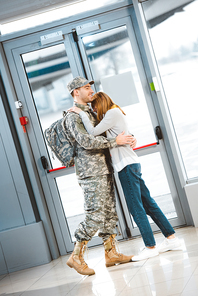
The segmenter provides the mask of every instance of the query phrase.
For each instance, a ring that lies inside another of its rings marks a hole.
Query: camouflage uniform
[[[95,137],[87,133],[79,115],[72,112],[67,116],[66,125],[69,137],[76,140],[76,147],[75,168],[79,184],[83,190],[85,201],[84,207],[86,216],[84,221],[79,224],[78,228],[75,232],[76,241],[87,241],[91,239],[99,229],[98,236],[102,237],[103,241],[107,240],[111,234],[115,232],[116,223],[118,219],[116,211],[116,205],[113,178],[113,170],[109,149],[117,146],[115,138],[109,139],[102,136]],[[95,114],[90,109],[88,105],[87,106],[75,103],[75,105],[87,113],[93,125],[95,126],[97,122]]]

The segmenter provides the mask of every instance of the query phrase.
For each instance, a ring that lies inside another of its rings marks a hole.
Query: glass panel
[[[142,170],[142,178],[144,179],[145,183],[149,190],[151,195],[155,200],[159,206],[162,211],[168,219],[176,218],[177,214],[175,208],[172,198],[170,190],[166,176],[161,158],[159,151],[158,153],[155,153],[143,156],[140,157],[140,161]],[[150,223],[154,223],[152,219],[148,216]],[[137,226],[133,220],[133,223],[134,227],[138,227]]]
[[[38,114],[41,126],[43,131],[51,125],[54,122],[62,117],[62,111],[67,109],[73,105],[73,99],[68,92],[66,85],[73,78],[72,76],[70,67],[64,44],[60,44],[58,45],[39,50],[22,55],[22,58],[29,82],[31,88],[32,94],[34,101]],[[52,154],[50,149],[50,154],[51,160],[53,167],[59,167],[63,165],[57,159],[53,159]]]
[[[75,236],[74,238],[74,233],[79,223],[83,221],[85,217],[84,206],[84,199],[82,191],[77,181],[76,174],[74,173],[75,174],[71,174],[64,176],[56,178],[56,180],[58,187],[62,204],[67,221],[70,234],[71,239],[72,237],[72,242],[76,241]],[[97,236],[97,233],[94,235]]]
[[[121,26],[107,31],[89,36],[83,38],[83,41],[95,83],[96,91],[103,91],[110,95],[115,102],[123,108],[127,115],[128,124],[131,132],[135,135],[138,141],[138,146],[145,145],[156,141],[149,113],[136,63],[135,57],[130,42],[126,26]],[[160,153],[153,153],[153,154],[142,156],[140,160],[142,167],[143,176],[153,197],[157,202],[168,219],[177,217],[174,205],[161,158]],[[149,217],[149,220],[152,224],[152,220]]]
[[[83,221],[85,216],[84,211],[84,199],[81,188],[78,184],[75,172],[74,174],[69,174],[69,175],[56,178],[56,180],[58,187],[62,204],[67,221],[70,234],[71,237],[73,242],[75,241],[74,233],[79,223]]]
[[[156,138],[154,133],[145,98],[134,55],[130,42],[126,26],[122,26],[120,27],[86,37],[83,38],[83,41],[90,65],[95,83],[96,90],[106,92],[117,104],[121,106],[128,116],[128,122],[131,133],[135,134],[138,141],[138,146],[140,146],[151,143],[156,142]]]
[[[175,1],[158,0],[160,1],[148,1],[143,4],[143,8],[147,22],[151,39],[157,60],[166,96],[173,122],[188,178],[193,178],[198,176],[198,118],[197,114],[198,106],[197,100],[198,92],[197,82],[198,72],[198,19],[197,15],[198,7],[198,1],[182,1],[182,3]]]
[[[62,111],[70,108],[73,104],[73,98],[68,92],[66,85],[73,78],[70,67],[64,44],[60,44],[55,46],[22,55],[22,57],[29,82],[41,127],[43,131],[51,125],[54,122],[62,117]],[[64,212],[67,221],[71,239],[75,242],[74,232],[80,222],[84,220],[84,200],[82,191],[77,181],[76,174],[75,173],[56,178],[55,180]],[[56,168],[63,165],[56,159],[53,159],[50,148],[48,148],[53,167]]]

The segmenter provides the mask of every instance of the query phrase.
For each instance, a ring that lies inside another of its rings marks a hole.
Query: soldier
[[[108,139],[102,136],[95,137],[87,133],[79,115],[75,113],[68,113],[66,121],[66,127],[72,140],[75,139],[76,143],[76,148],[75,167],[79,185],[81,186],[84,196],[84,207],[86,216],[83,222],[81,222],[75,232],[76,243],[73,252],[67,262],[68,266],[75,269],[79,273],[85,275],[90,275],[95,274],[94,270],[88,267],[84,259],[84,252],[87,244],[98,230],[98,236],[102,238],[104,244],[106,267],[121,263],[125,263],[131,261],[132,256],[126,256],[116,251],[115,244],[115,229],[118,219],[116,211],[116,203],[113,178],[113,170],[110,156],[108,148],[116,147],[118,145],[122,145],[129,144],[133,147],[137,141],[131,136],[123,136],[124,132],[115,138]],[[67,87],[74,100],[74,104],[86,112],[94,127],[97,123],[96,115],[92,112],[87,103],[91,102],[94,91],[90,88],[94,81],[89,81],[82,77],[77,77],[68,83]]]

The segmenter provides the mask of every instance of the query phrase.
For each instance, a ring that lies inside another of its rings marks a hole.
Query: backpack
[[[60,119],[55,122],[48,128],[44,131],[44,134],[48,145],[51,149],[60,162],[65,166],[68,167],[74,166],[75,148],[75,139],[73,142],[69,139],[65,123],[68,112],[63,111],[63,118]]]

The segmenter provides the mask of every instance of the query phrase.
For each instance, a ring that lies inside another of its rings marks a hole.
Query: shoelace
[[[119,248],[119,245],[117,239],[114,238],[114,240],[113,238],[111,244],[112,242],[112,250],[113,248],[115,252],[118,256],[122,256],[121,255]]]
[[[82,248],[81,252],[79,256],[80,262],[81,260],[82,265],[86,265],[85,266],[83,269],[87,267],[88,266],[85,261],[84,259],[84,255],[86,251],[87,258],[88,260],[88,254],[89,250],[87,246],[88,245],[84,245]]]

